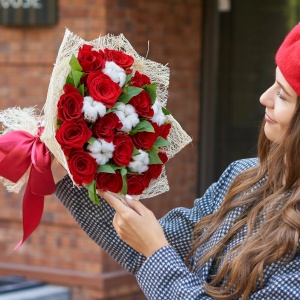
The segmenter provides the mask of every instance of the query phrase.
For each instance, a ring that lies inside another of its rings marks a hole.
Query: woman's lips
[[[268,115],[265,111],[265,121],[268,122],[277,123]]]

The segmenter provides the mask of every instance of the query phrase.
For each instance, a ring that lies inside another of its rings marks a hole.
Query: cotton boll
[[[92,97],[90,96],[85,96],[84,99],[84,105],[92,105],[93,101],[94,101]]]
[[[129,133],[130,132],[132,128],[132,124],[131,121],[126,118],[122,120],[122,122],[123,126],[122,126],[121,130],[127,133]]]
[[[128,167],[132,172],[136,172],[140,174],[148,170],[148,166],[144,165],[142,162],[138,161],[134,161],[129,163]]]
[[[95,108],[91,106],[84,108],[84,119],[89,122],[92,123],[93,123],[97,120],[98,114],[97,110],[95,110]]]
[[[125,115],[123,111],[116,111],[115,113],[118,117],[121,122],[123,122],[124,118],[125,120]]]
[[[126,80],[126,74],[124,70],[125,69],[123,69],[113,62],[111,61],[106,61],[105,68],[102,70],[104,74],[105,74],[110,77],[112,81],[119,84],[119,85],[121,88],[124,84]]]
[[[136,112],[134,108],[131,104],[126,104],[128,105],[124,105],[124,112],[126,116],[129,115],[134,114],[132,113],[136,113]]]
[[[102,165],[106,164],[109,160],[109,158],[101,153],[90,153],[90,154],[94,159],[95,157],[95,159],[98,164],[98,165]]]
[[[124,103],[120,102],[118,102],[118,106],[117,104],[116,109],[119,111],[125,112],[126,105]]]
[[[132,114],[126,117],[126,119],[130,121],[132,125],[132,127],[135,127],[140,121],[138,117],[138,114],[136,113],[132,113]]]
[[[123,86],[125,83],[126,79],[126,75],[124,71],[122,72],[118,72],[119,80],[119,86],[122,87],[123,87]]]
[[[102,148],[102,153],[111,152],[111,153],[113,152],[115,147],[114,146],[112,142],[110,143],[107,142],[103,140],[101,140]]]
[[[130,162],[128,168],[133,172],[143,173],[143,172],[147,171],[149,167],[148,168],[149,161],[149,157],[148,153],[142,150],[139,150],[140,153],[139,154],[132,157],[133,161]]]
[[[158,125],[160,126],[164,124],[166,122],[166,118],[164,114],[157,114],[155,115],[150,119]]]
[[[139,150],[140,154],[136,155],[132,157],[134,161],[139,161],[143,163],[144,165],[148,165],[149,163],[149,157],[148,153],[142,150]]]
[[[113,157],[113,153],[112,155],[113,152],[104,152],[103,155],[105,156],[109,159]]]
[[[87,147],[88,150],[93,153],[97,153],[101,152],[102,148],[102,144],[99,140],[95,140],[93,144],[89,144]]]
[[[153,111],[154,111],[154,115],[152,119],[151,120],[160,126],[166,122],[166,118],[162,110],[162,108],[159,102],[157,101],[156,100],[152,107]]]
[[[97,101],[93,101],[92,105],[95,109],[101,118],[102,117],[106,114],[106,108],[102,103]]]

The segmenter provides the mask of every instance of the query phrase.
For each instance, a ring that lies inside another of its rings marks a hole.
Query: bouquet
[[[55,189],[51,171],[50,152],[61,165],[66,169],[73,181],[75,186],[87,188],[90,199],[96,204],[100,204],[95,189],[101,189],[114,193],[120,200],[124,200],[124,195],[129,194],[139,198],[149,198],[165,192],[169,189],[164,164],[192,140],[166,108],[168,95],[169,73],[168,67],[139,56],[122,34],[118,36],[107,35],[88,42],[66,30],[50,80],[46,102],[44,108],[44,121],[36,127],[36,116],[33,108],[22,109],[14,108],[8,109],[0,113],[0,120],[6,129],[0,139],[0,174],[2,181],[9,191],[18,192],[23,184],[28,183],[23,201],[23,224],[24,236],[19,245],[33,232],[40,222],[43,210],[43,196],[54,193]],[[3,171],[6,159],[11,156],[9,163],[17,162],[23,166],[19,172],[13,167],[11,172]],[[17,153],[22,150],[25,154],[18,159],[15,154],[12,159],[11,152]],[[6,145],[8,140],[14,140],[14,151]],[[24,152],[24,144],[29,145]]]

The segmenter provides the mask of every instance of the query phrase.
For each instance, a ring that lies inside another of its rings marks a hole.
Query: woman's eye
[[[276,93],[278,97],[279,98],[283,100],[285,100],[285,99],[281,93],[279,92],[281,91],[277,91],[277,93]]]

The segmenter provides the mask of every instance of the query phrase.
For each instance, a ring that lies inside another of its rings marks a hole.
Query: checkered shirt
[[[232,163],[225,171],[217,182],[211,185],[203,196],[195,200],[193,209],[181,208],[173,209],[159,221],[163,228],[170,245],[160,249],[147,259],[121,240],[116,233],[112,225],[114,211],[103,199],[100,207],[96,206],[89,200],[86,190],[74,187],[69,177],[64,177],[57,185],[57,196],[69,211],[84,231],[99,245],[127,270],[136,276],[138,283],[148,299],[163,300],[179,300],[212,299],[204,290],[203,283],[209,281],[212,275],[216,273],[218,268],[211,259],[199,268],[191,272],[186,266],[183,261],[189,252],[191,247],[190,242],[193,229],[195,225],[201,218],[214,212],[220,207],[226,192],[232,181],[239,173],[257,164],[257,159],[246,159]],[[250,295],[249,300],[293,300],[300,299],[300,252],[290,263],[285,263],[281,260],[264,268],[265,285]],[[219,230],[203,245],[196,252],[195,261],[217,244],[220,239],[229,231],[236,218],[246,207],[238,207],[232,211],[224,221],[224,226],[220,226]],[[246,230],[244,228],[235,235],[225,247],[224,254],[237,244],[244,240]],[[253,189],[257,188],[261,183],[260,181]]]

